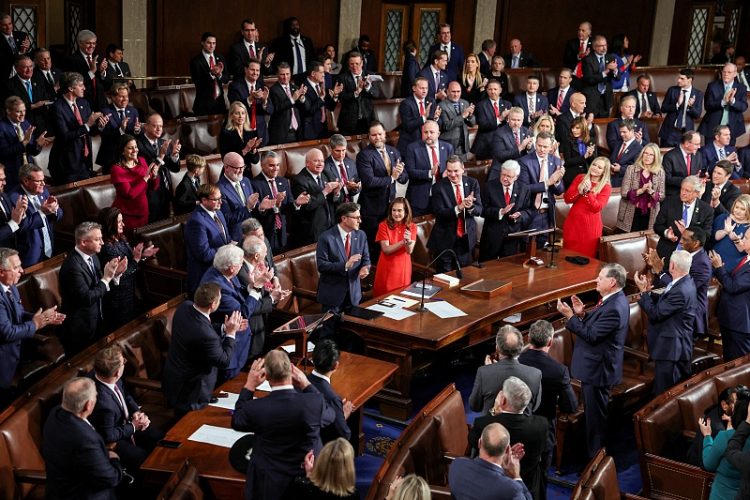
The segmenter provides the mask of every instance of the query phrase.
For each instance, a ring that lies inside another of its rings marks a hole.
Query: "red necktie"
[[[618,154],[616,158],[617,161],[619,161],[624,152],[626,148],[626,143],[623,143]]]
[[[519,133],[516,129],[516,131],[514,131],[514,135],[515,141],[516,146],[520,146],[520,140]]]
[[[251,84],[249,88],[249,95],[248,99],[250,103],[250,127],[252,130],[256,130],[257,126],[256,109],[257,103],[253,96],[254,89],[254,85]]]
[[[580,41],[579,50],[579,58],[581,58],[585,52],[586,49],[584,41]]]
[[[214,77],[214,99],[218,98],[219,94],[219,91],[218,82]],[[209,57],[209,66],[210,70],[213,70],[215,66],[215,62],[214,57],[212,54]]]
[[[419,112],[421,117],[423,117],[425,116],[425,112],[424,101],[422,100],[420,100],[419,105]]]
[[[252,59],[255,59],[255,52],[253,46],[254,45],[249,45],[248,48],[249,53],[249,57]]]
[[[505,190],[505,203],[507,207],[510,203],[510,191],[508,187],[506,187]]]
[[[737,273],[742,267],[742,266],[746,264],[748,260],[748,255],[746,255],[733,270],[732,273],[733,275]]]
[[[435,179],[438,180],[442,177],[441,176],[439,165],[439,162],[437,153],[437,149],[435,146],[431,146],[431,151],[433,167],[436,169]]]
[[[80,112],[76,103],[74,102],[72,106],[72,110],[75,118],[76,118],[78,125],[83,125],[83,121]],[[87,143],[86,137],[83,137],[84,141],[84,146],[83,151],[84,157],[89,157],[89,149]]]
[[[458,217],[457,229],[456,234],[459,238],[464,236],[465,232],[465,222],[463,218],[463,210]],[[460,190],[460,187],[457,183],[455,186],[455,193],[457,204],[458,206],[463,202]]]
[[[351,237],[350,233],[347,233],[345,243],[345,254],[347,259],[349,259],[351,252]]]
[[[271,189],[272,195],[274,199],[278,196],[278,192],[276,187],[275,178],[268,181]],[[274,228],[277,230],[282,228],[282,221],[279,213],[275,213],[274,222]]]
[[[561,109],[563,102],[564,96],[564,92],[560,89],[558,92],[558,96],[556,108],[559,110]]]
[[[691,170],[692,156],[691,154],[687,154],[686,156],[686,160],[687,174],[690,175],[692,174]]]
[[[499,103],[495,102],[493,104],[494,112],[496,119],[498,119],[500,118],[500,114],[498,104]]]

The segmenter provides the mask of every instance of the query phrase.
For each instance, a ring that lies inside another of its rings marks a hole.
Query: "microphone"
[[[452,255],[454,263],[456,264],[456,275],[459,279],[463,279],[463,275],[458,257],[454,250],[450,248],[447,248],[439,253],[434,259],[427,264],[428,268],[444,255],[444,254],[449,253]],[[427,310],[424,306],[424,296],[425,284],[427,273],[428,272],[424,271],[422,280],[421,295],[420,305],[416,310],[421,313]]]

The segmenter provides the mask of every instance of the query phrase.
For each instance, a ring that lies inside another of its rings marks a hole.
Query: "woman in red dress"
[[[387,219],[380,223],[376,236],[376,242],[380,242],[381,252],[376,268],[376,272],[373,293],[376,297],[404,287],[410,284],[412,272],[411,255],[414,249],[416,240],[416,226],[412,222],[412,211],[409,203],[403,196],[393,200],[389,206]]]
[[[122,214],[126,233],[130,234],[134,229],[148,224],[148,213],[147,190],[154,190],[159,189],[158,164],[154,163],[148,166],[143,158],[138,156],[138,150],[136,139],[129,135],[123,135],[120,142],[121,160],[111,167],[111,181],[116,191],[115,199],[112,206],[120,209]]]
[[[599,240],[602,234],[603,225],[601,217],[601,210],[606,206],[611,192],[610,177],[611,162],[606,157],[600,156],[592,162],[587,173],[577,175],[564,195],[565,202],[572,205],[568,216],[563,225],[563,248],[594,258],[597,254]]]

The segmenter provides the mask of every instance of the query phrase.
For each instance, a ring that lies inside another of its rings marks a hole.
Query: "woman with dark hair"
[[[633,55],[628,53],[629,45],[629,38],[624,34],[619,34],[614,36],[611,43],[610,50],[618,64],[618,71],[616,76],[612,81],[612,87],[614,92],[626,92],[631,88],[630,81],[630,77],[631,73],[636,71],[637,67],[636,63],[642,59],[641,55]]]
[[[322,61],[326,58],[330,58],[331,62],[331,66],[330,73],[336,75],[334,74],[339,74],[342,68],[341,64],[337,61],[336,48],[333,44],[326,44],[320,56]]]
[[[306,478],[299,480],[295,480],[285,493],[283,498],[291,500],[303,499],[312,500],[358,500],[360,496],[355,486],[356,477],[354,463],[354,451],[352,445],[346,440],[342,438],[337,438],[324,446],[316,458],[311,450],[306,456],[304,463]]]
[[[563,181],[565,186],[569,186],[577,175],[586,173],[590,164],[596,156],[597,151],[596,146],[590,136],[589,132],[588,123],[584,116],[579,116],[572,121],[570,128],[570,132],[568,138],[562,138],[559,147],[560,155],[564,161],[565,171]]]
[[[262,138],[258,137],[257,129],[251,128],[247,114],[247,110],[241,102],[235,100],[230,106],[225,127],[221,130],[219,138],[219,148],[222,158],[229,152],[235,152],[239,154],[243,157],[246,166],[259,162],[259,155],[257,151],[262,145]],[[256,119],[263,119],[261,116]]]
[[[379,296],[406,286],[411,282],[412,269],[411,256],[416,243],[416,227],[412,220],[412,211],[408,200],[402,197],[398,197],[391,202],[388,209],[387,219],[380,223],[375,240],[380,243],[381,251],[376,270],[373,292],[373,296]]]
[[[417,76],[420,70],[420,66],[416,54],[417,54],[416,45],[413,41],[409,40],[403,44],[404,61],[402,68],[401,97],[407,97],[412,95],[411,90],[414,80]]]
[[[154,162],[148,165],[143,157],[138,156],[139,151],[136,140],[133,136],[126,134],[120,138],[120,161],[112,166],[111,173],[111,183],[115,186],[116,195],[112,206],[118,208],[122,213],[126,232],[130,233],[134,229],[148,224],[149,213],[147,191],[154,191],[159,189],[158,164]]]
[[[136,305],[135,286],[135,275],[139,261],[155,256],[159,249],[151,244],[146,246],[141,242],[132,248],[124,233],[124,226],[123,215],[117,207],[106,207],[99,212],[98,221],[102,227],[102,235],[104,242],[99,257],[103,262],[107,262],[116,257],[126,257],[128,261],[128,267],[120,278],[119,283],[110,282],[110,290],[103,298],[102,309],[105,326],[105,331],[110,332],[125,324],[135,318],[140,308]]]

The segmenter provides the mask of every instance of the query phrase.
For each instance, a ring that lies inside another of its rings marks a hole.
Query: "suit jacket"
[[[464,52],[461,46],[452,41],[450,44],[450,53],[448,63],[445,71],[448,78],[446,84],[451,81],[457,80],[459,74],[462,72],[464,64]],[[431,61],[431,55],[437,50],[441,49],[442,44],[438,43],[431,46],[428,52],[430,60]],[[431,62],[426,65],[429,66]]]
[[[60,268],[59,276],[61,300],[61,312],[67,315],[62,325],[61,339],[67,355],[71,356],[90,345],[100,336],[102,323],[101,302],[104,295],[108,292],[108,288],[101,279],[102,275],[102,268],[96,255],[91,256],[93,260],[96,276],[92,275],[90,268],[78,252],[71,250]]]
[[[198,189],[186,172],[182,179],[176,188],[173,203],[175,215],[180,215],[192,212],[196,207],[198,200]]]
[[[498,124],[493,105],[489,99],[482,99],[476,105],[474,113],[478,127],[478,131],[470,151],[475,154],[478,159],[488,159],[492,157],[494,141],[495,137],[494,133],[503,123],[502,113],[507,109],[511,109],[511,105],[508,101],[499,100],[498,105],[498,109],[501,116],[501,122]]]
[[[683,205],[678,196],[668,196],[662,203],[653,228],[654,232],[660,236],[657,246],[657,253],[668,260],[672,252],[677,248],[677,242],[673,242],[667,239],[664,235],[666,230],[671,227],[675,235],[679,238],[681,234],[674,221],[682,219]],[[714,210],[706,203],[699,199],[694,202],[695,204],[688,228],[699,227],[704,230],[707,234],[711,234],[714,214]]]
[[[663,147],[676,146],[681,142],[681,136],[682,130],[679,125],[685,102],[679,108],[677,105],[681,90],[679,86],[673,86],[668,89],[663,101],[661,109],[665,117],[659,132],[660,144]],[[695,130],[695,122],[701,116],[703,109],[703,92],[693,87],[688,99],[695,97],[693,105],[688,107],[685,114],[685,130]]]
[[[118,460],[110,459],[104,442],[91,425],[58,405],[51,411],[44,424],[42,448],[46,469],[46,484],[45,488],[46,498],[53,500],[75,499],[106,500],[116,500],[117,496],[115,490],[122,478],[122,469]]]
[[[358,305],[362,296],[359,275],[360,268],[370,265],[370,259],[367,238],[364,232],[360,230],[351,232],[351,244],[350,255],[361,254],[361,260],[348,270],[344,269],[347,259],[343,242],[337,224],[320,235],[316,250],[316,261],[319,274],[319,279],[317,293],[317,301],[324,306],[341,307],[348,292],[351,304]]]
[[[221,212],[227,222],[230,240],[240,242],[242,238],[241,224],[246,219],[252,217],[252,211],[247,208],[246,204],[240,197],[231,181],[227,178],[225,174],[222,174],[217,184],[220,190],[222,198]],[[249,179],[243,176],[239,181],[246,201],[254,192]]]
[[[269,99],[273,108],[273,113],[270,117],[268,125],[269,140],[269,144],[278,144],[286,142],[292,126],[292,114],[296,119],[298,127],[294,133],[299,138],[302,133],[302,124],[300,110],[304,103],[298,101],[292,103],[281,84],[277,82],[269,89]],[[296,84],[289,82],[290,93],[294,93],[297,89]]]
[[[92,78],[89,73],[89,64],[78,49],[74,54],[68,56],[63,69],[68,72],[76,72],[81,74],[84,79],[85,89],[84,98],[91,106],[94,111],[101,110],[107,103],[106,89],[110,88],[112,84],[113,72],[108,68],[103,75],[97,70]],[[103,56],[99,56],[99,61],[101,61]],[[93,54],[94,59],[97,54]],[[87,120],[84,116],[84,122]]]
[[[698,153],[702,158],[702,164],[706,166],[709,174],[711,174],[716,164],[719,160],[717,151],[714,144],[710,139],[706,139],[707,143],[699,149]],[[740,159],[740,153],[738,152],[739,165],[734,165],[734,170],[731,175],[730,179],[738,179],[743,178],[744,170],[745,166]],[[726,156],[728,156],[737,150],[733,145],[728,145],[722,149],[724,149]]]
[[[324,170],[331,179],[342,181],[340,170],[333,160],[332,155],[326,158],[324,165]],[[355,161],[346,156],[345,156],[343,161],[346,172],[347,180],[352,181],[359,181],[359,176]],[[349,190],[345,187],[343,187],[345,201],[353,201],[353,198],[360,192],[359,188]]]
[[[571,124],[574,119],[573,113],[569,110],[565,112],[557,117],[555,129],[555,139],[562,144],[564,142],[570,140],[570,128]],[[596,143],[597,138],[596,127],[592,126],[589,129],[589,138],[591,142]]]
[[[432,170],[432,158],[428,153],[426,144],[422,141],[418,141],[409,145],[405,157],[405,168],[408,173],[409,181],[406,194],[415,216],[429,213],[429,208],[431,189],[433,183]],[[449,143],[439,140],[438,148],[439,171],[441,176],[445,173],[447,159],[454,153],[453,147]]]
[[[414,80],[419,75],[420,67],[418,61],[413,55],[406,53],[404,56],[401,85],[401,96],[407,96],[411,93]]]
[[[608,116],[612,106],[613,98],[612,80],[615,76],[614,71],[608,71],[605,77],[599,69],[599,64],[597,56],[592,50],[589,55],[585,57],[581,60],[582,68],[582,79],[583,85],[582,92],[586,96],[587,100],[586,112],[593,112],[595,116]],[[598,84],[605,84],[604,94],[605,98],[604,103],[605,109],[600,109],[600,93],[598,89]],[[610,54],[604,54],[605,66],[607,65],[606,61]]]
[[[231,232],[222,212],[217,210],[216,214],[223,227],[223,232],[202,205],[197,205],[186,222],[184,228],[185,244],[187,259],[187,289],[191,293],[196,290],[205,271],[212,266],[214,257],[218,248],[229,243],[231,239]]]
[[[292,191],[289,180],[282,176],[276,176],[274,182],[278,193],[286,193],[285,197],[280,206],[277,213],[272,209],[264,211],[256,210],[255,214],[256,218],[260,221],[264,229],[264,234],[268,235],[272,235],[278,231],[279,237],[280,248],[272,248],[276,252],[280,251],[287,246],[287,217],[286,213],[290,210],[294,210],[293,206],[295,197],[292,196]],[[260,201],[267,197],[273,199],[273,193],[265,176],[261,171],[251,182],[253,192],[258,192]],[[275,217],[278,213],[281,221],[281,228],[277,230],[275,227]]]
[[[17,287],[14,285],[9,288],[10,297],[4,292],[0,298],[0,389],[6,389],[11,386],[21,357],[21,346],[24,339],[32,337],[36,331],[36,327],[32,319],[33,314],[27,312],[23,309]]]
[[[438,105],[441,110],[441,114],[438,120],[441,134],[441,140],[449,143],[453,146],[454,150],[465,157],[469,149],[469,141],[468,126],[473,127],[476,123],[476,119],[474,113],[464,120],[463,113],[470,104],[464,99],[459,99],[459,110],[457,113],[452,102],[448,99],[444,99]]]
[[[337,196],[332,192],[327,195],[323,195],[323,190],[308,169],[304,169],[292,179],[291,188],[292,199],[296,199],[301,193],[306,192],[310,195],[310,200],[307,204],[303,205],[294,213],[299,234],[294,236],[297,241],[297,246],[302,246],[313,243],[318,240],[325,231],[335,225],[336,221],[335,213],[336,207],[340,204],[343,197],[341,190]],[[334,181],[324,169],[320,175],[324,183]]]
[[[40,133],[46,129],[48,125],[48,106],[43,106],[32,111],[30,104],[45,101],[55,100],[55,93],[53,88],[51,90],[41,73],[34,72],[30,80],[32,88],[32,96],[30,97],[24,84],[17,75],[6,82],[5,97],[13,95],[20,97],[23,101],[27,109],[26,118],[38,129],[36,133]]]
[[[312,373],[308,378],[312,385],[314,385],[324,397],[326,402],[335,412],[335,421],[321,429],[321,437],[323,444],[333,440],[339,437],[349,440],[351,436],[351,432],[344,416],[342,399],[333,389],[330,383],[324,379]]]
[[[712,137],[714,127],[721,123],[725,107],[723,104],[723,99],[725,94],[723,81],[718,80],[710,83],[706,89],[704,101],[706,113],[701,122],[699,128],[699,132],[705,137]],[[745,133],[745,128],[743,114],[748,108],[747,97],[747,93],[748,89],[743,84],[733,81],[732,86],[736,91],[734,102],[726,106],[728,113],[728,125],[730,129],[733,145],[737,138]]]
[[[642,293],[639,303],[648,317],[648,348],[650,357],[657,361],[687,361],[692,360],[695,317],[697,304],[696,291],[692,278],[688,275],[678,280],[671,289],[658,296],[652,293]]]
[[[406,156],[407,149],[410,144],[420,141],[421,137],[421,129],[426,120],[433,119],[437,105],[433,97],[427,96],[424,101],[424,105],[426,114],[424,118],[420,115],[420,111],[417,102],[414,97],[411,95],[402,100],[399,106],[399,114],[401,118],[401,123],[399,129],[399,135],[397,147],[403,158]],[[426,112],[429,105],[429,113]]]
[[[622,376],[624,345],[627,334],[629,322],[629,303],[621,289],[611,296],[599,306],[587,312],[583,319],[573,316],[567,323],[567,328],[578,337],[575,343],[571,365],[571,375],[589,385],[600,387],[608,387],[620,383]]]
[[[529,500],[533,498],[529,490],[523,481],[516,481],[507,476],[502,468],[479,457],[472,459],[461,457],[454,461],[449,470],[449,481],[452,498],[456,500]]]
[[[10,200],[10,196],[6,193],[0,191],[0,205],[2,205],[2,211],[0,211],[0,247],[18,249],[18,244],[19,230],[25,230],[28,226],[28,218],[23,218],[18,228],[14,231],[9,224],[13,207]]]
[[[446,249],[456,247],[458,218],[455,211],[456,205],[456,199],[454,187],[448,178],[444,177],[432,186],[432,193],[430,197],[430,209],[435,217],[435,222],[426,247],[436,255]],[[468,238],[468,247],[470,252],[476,247],[477,230],[475,217],[481,216],[483,210],[479,183],[476,179],[462,175],[463,194],[464,198],[473,192],[476,199],[472,208],[463,210],[462,216],[464,223],[465,233]]]
[[[524,92],[514,96],[513,105],[522,108],[524,112],[524,120],[523,125],[529,128],[531,122],[528,103],[528,95]],[[548,114],[549,108],[549,102],[546,96],[544,96],[541,92],[537,92],[535,98],[535,111],[541,111]]]
[[[275,55],[273,63],[275,72],[278,63],[283,62],[287,62],[290,66],[291,70],[294,75],[301,74],[301,71],[295,72],[295,52],[292,40],[289,34],[284,34],[272,42],[270,49]],[[305,49],[306,68],[309,70],[309,64],[316,56],[312,40],[307,36],[300,34],[299,39]]]
[[[428,83],[428,92],[427,96],[434,101],[436,93],[441,90],[446,90],[448,84],[452,81],[456,80],[456,73],[451,79],[451,75],[447,71],[441,70],[439,71],[440,75],[438,84],[436,87],[435,75],[434,77],[433,69],[431,64],[427,64],[419,73],[419,75],[427,79]]]
[[[55,254],[54,224],[62,219],[63,215],[62,207],[54,214],[46,215],[36,209],[29,199],[25,220],[21,222],[23,230],[17,233],[17,248],[20,254],[22,265],[28,267],[45,259],[43,229],[46,222],[52,250],[50,257]],[[15,205],[21,195],[27,195],[20,185],[9,193],[11,207]],[[50,197],[49,191],[45,188],[42,194],[40,204]]]
[[[119,116],[119,114],[114,106],[106,106],[102,108],[102,114],[110,116],[109,122],[101,131],[101,145],[95,162],[101,166],[104,173],[109,173],[112,165],[120,161],[120,149],[119,145],[120,139],[123,134],[137,135],[134,130],[136,120],[139,116],[138,111],[134,106],[128,105],[124,110],[124,114],[128,121],[124,133],[121,128],[122,121]]]
[[[79,125],[68,102],[64,98],[60,98],[53,104],[51,112],[52,119],[51,136],[55,137],[50,154],[49,168],[54,184],[58,185],[89,178],[93,170],[93,153],[91,136],[100,133],[95,125],[88,130],[85,125],[90,116],[92,111],[87,100],[83,99],[75,99],[83,124]],[[84,144],[88,151],[88,155],[84,156]]]
[[[109,388],[97,378],[93,377],[97,392],[96,405],[88,420],[102,437],[105,443],[115,443],[125,440],[129,440],[135,433],[135,428],[130,422],[130,416],[139,410],[139,406],[123,385],[122,380],[118,380],[116,384],[123,396],[128,412],[127,419],[121,403],[114,391]]]
[[[580,40],[577,38],[567,40],[564,50],[563,57],[563,62],[564,66],[572,71],[574,71],[579,61],[578,57],[580,46]],[[593,37],[590,36],[586,46],[590,53],[593,53],[592,45]]]
[[[568,368],[554,359],[543,351],[535,349],[527,349],[518,357],[521,364],[539,369],[542,374],[542,392],[540,404],[535,414],[546,417],[552,424],[555,421],[558,404],[561,412],[568,413],[574,412],[578,406],[577,398],[570,383],[570,378]]]
[[[232,428],[239,431],[251,432],[255,434],[252,454],[248,465],[245,495],[246,499],[280,500],[294,477],[303,475],[305,470],[300,467],[307,452],[311,450],[318,453],[322,446],[320,435],[320,429],[335,421],[334,411],[325,401],[314,385],[310,384],[302,393],[292,389],[272,391],[266,398],[253,399],[253,392],[243,388],[236,404],[232,419]]]
[[[651,91],[646,93],[646,97],[648,102],[648,107],[654,115],[662,114],[662,110],[657,97],[655,93]],[[624,95],[628,95],[636,97],[636,107],[635,116],[638,117],[642,113],[641,107],[641,93],[637,89],[633,89]]]
[[[739,160],[743,168],[740,174],[741,178],[750,178],[750,146],[746,146],[739,149],[738,154]]]
[[[148,190],[147,193],[149,212],[149,222],[152,222],[165,219],[170,216],[170,202],[173,198],[172,181],[168,171],[176,173],[180,171],[179,156],[174,154],[172,145],[170,145],[163,159],[163,165],[160,166],[158,171],[159,177],[159,187],[155,190]],[[155,147],[143,131],[136,138],[139,151],[139,156],[144,158],[148,165],[156,161],[165,139],[161,138],[157,138]]]
[[[610,157],[611,163],[618,163],[621,167],[619,172],[611,171],[611,183],[612,187],[620,187],[628,167],[634,164],[643,148],[642,144],[635,140],[630,143],[622,153],[619,152],[623,144],[621,140],[614,143],[613,146]],[[644,139],[644,144],[647,143]]]
[[[741,194],[740,189],[730,181],[727,181],[722,188],[719,200],[719,204],[714,209],[714,216],[726,212],[731,213],[732,206],[734,202]],[[714,186],[713,182],[709,182],[706,183],[704,195],[700,198],[709,205],[710,203]]]
[[[229,64],[229,69],[233,78],[238,80],[244,78],[244,70],[247,64],[250,60],[250,56],[244,38],[230,46],[227,59]],[[255,58],[261,60],[261,73],[267,75],[271,73],[271,66],[266,67],[262,62],[268,54],[267,48],[263,45],[258,43],[254,43]]]
[[[357,128],[358,122],[363,121],[370,123],[375,117],[373,102],[373,95],[370,90],[366,89],[361,92],[358,97],[355,94],[356,87],[355,79],[351,72],[347,70],[342,72],[339,76],[339,81],[343,87],[342,91],[339,95],[339,100],[341,104],[340,112],[337,121],[337,125],[341,134],[348,135],[361,132]],[[363,69],[362,76],[366,78],[367,74]]]
[[[564,95],[562,105],[558,110],[562,113],[566,113],[570,108],[570,97],[575,91],[572,86],[569,86]],[[556,106],[557,104],[559,94],[561,91],[560,87],[553,87],[547,91],[547,98],[550,106]]]
[[[307,87],[305,101],[300,108],[300,113],[302,121],[302,140],[321,139],[328,136],[328,125],[327,121],[320,121],[323,114],[332,111],[336,108],[337,102],[329,95],[327,87],[323,84],[325,94],[323,98],[320,97],[313,86],[306,79],[305,84]]]
[[[207,317],[195,309],[191,301],[186,301],[178,306],[173,319],[173,331],[163,375],[163,388],[166,400],[171,407],[184,411],[197,410],[207,405],[216,384],[218,369],[225,369],[229,366],[235,344],[234,339],[221,333],[220,325],[213,325]]]
[[[480,72],[484,75],[490,75],[491,71],[491,62],[487,55],[483,51],[479,51],[477,55],[479,61],[480,67]]]
[[[606,136],[607,144],[611,152],[617,152],[622,143],[619,131],[619,127],[622,122],[621,118],[610,122],[607,126]],[[643,134],[640,144],[645,145],[651,142],[648,129],[644,122],[637,118],[634,118],[635,124],[635,132],[642,132]]]
[[[522,51],[518,57],[518,68],[522,68],[539,67],[540,65],[535,59],[531,53],[526,52]],[[505,60],[505,67],[510,69],[512,66],[513,54],[508,53],[503,56]]]
[[[15,187],[19,181],[19,170],[24,162],[23,156],[26,155],[28,163],[34,163],[33,157],[39,154],[41,150],[36,143],[35,137],[36,133],[33,133],[30,141],[25,147],[18,137],[15,126],[7,117],[0,118],[0,162],[5,166],[6,180],[6,187],[9,189]],[[25,133],[32,124],[28,121],[24,120],[21,124],[21,128]]]
[[[17,55],[22,43],[29,35],[22,31],[13,30],[12,35],[15,45],[15,49],[11,47],[4,35],[0,37],[0,78],[4,81],[9,78],[13,68],[14,57]]]
[[[554,205],[555,195],[563,194],[565,190],[564,182],[562,180],[555,185],[547,187],[543,182],[539,182],[540,170],[540,164],[535,152],[532,152],[522,157],[518,160],[521,166],[521,172],[516,182],[528,185],[530,190],[530,199],[535,209],[540,208],[535,204],[536,194],[541,193],[546,196],[550,205]],[[551,175],[560,165],[560,159],[552,155],[548,155],[547,163],[548,175]],[[554,220],[554,211],[550,210],[548,213],[548,220],[551,225]]]
[[[520,151],[515,141],[515,136],[512,129],[506,125],[495,130],[493,144],[492,165],[489,171],[487,181],[499,180],[502,165],[505,161],[513,159],[516,160],[526,154],[526,150]],[[522,126],[519,130],[519,143],[523,141],[532,134],[527,127]]]
[[[267,124],[268,117],[272,115],[274,110],[271,100],[270,95],[264,108],[262,100],[254,99],[251,100],[255,107],[256,119],[256,128],[257,136],[262,138],[261,147],[267,145],[269,141],[268,125]],[[248,100],[249,94],[249,90],[247,82],[244,77],[233,81],[229,84],[228,91],[228,99],[230,104],[236,101],[244,103],[247,113],[247,119],[249,124],[252,111]],[[264,83],[261,76],[255,83],[255,89],[260,89],[264,87]]]
[[[532,204],[528,186],[514,182],[509,196],[514,207],[500,220],[500,211],[506,207],[504,187],[498,179],[486,183],[482,196],[484,203],[484,223],[480,240],[480,261],[494,258],[500,255],[505,238],[509,233],[521,230],[527,226],[535,214]],[[520,217],[514,221],[510,216],[516,213],[521,213]]]
[[[693,154],[691,161],[691,171],[688,172],[685,158],[681,147],[676,147],[664,154],[662,160],[662,164],[665,174],[665,189],[667,198],[678,196],[682,180],[689,175],[700,173],[705,167],[700,154]]]
[[[363,218],[367,217],[374,218],[379,222],[386,216],[388,204],[396,197],[396,184],[388,173],[383,158],[371,143],[359,152],[356,159],[357,170],[362,184],[359,200],[361,207],[361,214]],[[402,159],[398,150],[388,145],[384,145],[392,167]],[[404,185],[408,179],[408,174],[405,168],[396,181]]]
[[[720,326],[739,332],[750,332],[750,278],[750,266],[744,265],[737,270],[729,270],[724,266],[713,270],[715,276],[722,286],[717,312]]]
[[[34,71],[34,75],[38,77],[42,81],[45,83],[46,92],[50,97],[53,101],[56,97],[57,92],[53,85],[58,83],[63,71],[56,67],[52,67],[49,71],[52,75],[53,83],[51,84],[47,79],[43,72],[39,67],[35,67]]]
[[[195,97],[193,105],[193,111],[196,116],[215,114],[222,114],[226,113],[223,84],[229,81],[230,68],[228,67],[224,57],[214,52],[213,54],[216,65],[220,62],[224,64],[224,70],[219,77],[214,78],[210,71],[209,63],[202,52],[190,60],[190,72],[192,80],[195,86]],[[214,96],[218,86],[218,97]]]
[[[518,359],[511,359],[505,358],[491,364],[480,366],[477,371],[469,400],[469,406],[472,411],[488,414],[494,403],[496,397],[506,379],[511,376],[517,377],[527,384],[532,393],[532,397],[526,410],[529,413],[536,411],[541,402],[540,398],[541,390],[542,374],[539,369],[521,364]]]

